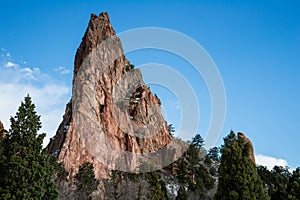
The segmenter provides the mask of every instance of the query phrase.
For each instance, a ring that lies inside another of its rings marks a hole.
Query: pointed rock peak
[[[88,29],[87,28],[87,32],[88,30],[93,32],[97,32],[99,34],[95,34],[98,36],[102,36],[102,38],[105,37],[115,35],[115,31],[114,31],[110,22],[110,20],[107,12],[103,12],[98,16],[95,14],[91,14],[91,16]]]
[[[168,146],[173,140],[167,123],[161,114],[160,101],[143,82],[141,71],[133,67],[123,54],[122,44],[112,27],[107,13],[103,12],[99,16],[92,14],[86,31],[75,57],[74,75],[72,89],[72,99],[67,105],[65,113],[56,133],[48,145],[48,152],[57,157],[59,162],[64,162],[67,170],[72,177],[84,162],[93,162],[96,178],[109,178],[109,170],[115,169],[132,172],[141,172],[140,164],[152,162],[157,167],[171,163],[166,162],[173,161],[183,150],[180,145],[175,145],[179,150]]]
[[[101,12],[99,16],[101,18],[106,21],[110,23],[109,17],[107,12]]]
[[[2,122],[0,120],[0,136],[5,137],[8,132],[4,129],[4,126]]]
[[[3,123],[0,121],[0,131],[1,133],[4,129]]]
[[[252,143],[250,139],[245,136],[246,135],[240,132],[238,132],[238,139],[243,139],[246,145],[247,144],[248,144],[250,149],[250,155],[249,155],[251,160],[252,160],[254,164],[256,163],[255,160],[254,152],[254,148]]]
[[[92,50],[92,49],[97,47],[97,45],[108,38],[116,36],[116,34],[110,22],[109,17],[107,12],[103,12],[98,16],[95,14],[91,14],[91,17],[87,28],[81,43],[78,49],[77,50],[74,63],[74,78],[77,74],[77,72],[79,68],[83,61],[86,57]]]

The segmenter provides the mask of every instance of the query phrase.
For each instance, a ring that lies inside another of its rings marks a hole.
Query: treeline
[[[63,164],[57,162],[55,158],[49,155],[42,145],[45,134],[37,134],[41,127],[40,117],[36,112],[30,97],[28,95],[21,104],[15,116],[10,119],[11,124],[8,132],[0,122],[0,199],[120,199],[199,199],[232,200],[300,200],[300,167],[290,173],[288,168],[275,166],[271,171],[262,166],[256,166],[250,156],[250,146],[243,138],[239,138],[232,130],[224,139],[224,144],[220,147],[214,147],[206,151],[203,147],[204,141],[200,134],[196,134],[194,138],[190,141],[188,150],[175,162],[158,171],[135,174],[112,170],[110,179],[96,180],[92,163],[84,163],[74,177],[70,177]],[[170,131],[174,129],[170,125]]]
[[[272,200],[279,200],[283,199],[294,200],[299,200],[300,198],[300,169],[299,167],[294,170],[291,173],[288,167],[276,166],[270,171],[266,167],[262,166],[258,166],[257,169],[260,176],[268,193]]]

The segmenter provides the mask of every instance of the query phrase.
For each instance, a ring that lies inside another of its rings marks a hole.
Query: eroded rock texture
[[[238,139],[243,139],[245,143],[245,144],[249,144],[250,150],[250,157],[254,164],[256,164],[254,154],[254,149],[252,143],[243,133],[239,132],[238,133]]]
[[[140,70],[133,67],[123,54],[123,50],[120,41],[112,27],[107,13],[103,12],[99,16],[92,14],[89,24],[75,57],[72,97],[70,101],[67,105],[63,119],[57,130],[56,134],[51,140],[48,146],[49,152],[57,157],[59,162],[64,162],[67,170],[73,175],[84,162],[92,162],[94,165],[96,177],[107,177],[108,173],[110,169],[118,169],[126,171],[138,171],[140,165],[149,160],[153,164],[168,160],[172,160],[175,155],[174,151],[163,149],[173,141],[168,126],[163,117],[160,110],[160,101],[157,96],[152,94],[149,87],[144,84]]]

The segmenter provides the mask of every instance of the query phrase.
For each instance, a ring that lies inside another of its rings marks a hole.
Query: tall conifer
[[[59,196],[57,190],[52,180],[52,176],[54,172],[52,167],[49,163],[49,156],[43,148],[42,146],[45,133],[41,134],[37,134],[41,127],[40,116],[35,112],[35,107],[28,94],[25,98],[18,110],[15,117],[11,117],[11,128],[9,132],[2,141],[3,150],[1,156],[0,169],[1,167],[0,194],[0,199],[55,199]]]
[[[221,163],[219,169],[219,180],[218,189],[214,199],[219,200],[268,200],[269,198],[264,189],[261,181],[256,169],[255,165],[250,158],[249,153],[249,145],[245,144],[244,139],[236,139],[236,134],[232,131],[224,140],[224,144],[222,150]]]

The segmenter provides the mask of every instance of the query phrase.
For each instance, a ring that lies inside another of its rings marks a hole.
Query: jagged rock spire
[[[140,70],[133,67],[123,54],[121,42],[112,27],[107,13],[105,11],[98,16],[92,14],[90,21],[79,48],[76,53],[74,65],[74,75],[72,89],[72,98],[68,104],[62,121],[55,135],[51,140],[48,146],[49,153],[58,157],[58,161],[64,162],[67,169],[73,176],[81,165],[86,161],[94,163],[95,173],[98,178],[107,176],[110,169],[132,170],[136,171],[141,159],[141,155],[147,155],[157,151],[168,145],[172,139],[168,126],[161,113],[160,106],[160,101],[143,82]],[[163,151],[155,157],[159,162],[163,160],[171,160],[174,158],[167,158],[167,152]]]
[[[77,50],[74,63],[74,79],[77,73],[77,72],[83,61],[86,57],[92,50],[93,49],[104,40],[108,38],[116,35],[116,34],[110,22],[110,20],[107,12],[102,12],[99,16],[99,17],[95,14],[91,14],[90,20],[87,28],[81,43],[78,49]]]

